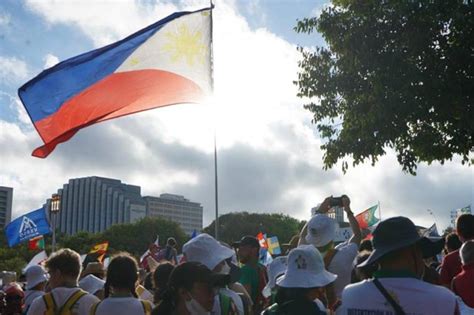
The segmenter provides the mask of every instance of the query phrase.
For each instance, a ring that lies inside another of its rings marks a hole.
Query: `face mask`
[[[228,266],[227,262],[224,262],[224,264],[221,268],[221,269],[218,273],[218,274],[222,274],[225,275],[229,274],[231,269],[229,265]]]
[[[188,301],[185,301],[186,307],[186,308],[191,315],[208,315],[211,313],[205,309],[200,303],[191,296],[192,299]]]

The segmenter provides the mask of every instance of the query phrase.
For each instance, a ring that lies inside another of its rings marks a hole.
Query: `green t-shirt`
[[[250,285],[251,289],[251,292],[247,292],[249,293],[251,297],[253,302],[255,302],[258,293],[259,279],[258,270],[253,268],[253,267],[247,265],[243,265],[241,268],[241,275],[240,280],[239,282],[243,285]]]

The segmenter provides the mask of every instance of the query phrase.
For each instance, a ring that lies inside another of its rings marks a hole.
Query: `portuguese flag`
[[[365,229],[372,226],[376,224],[376,223],[381,220],[375,217],[375,213],[378,207],[378,205],[376,205],[371,207],[357,215],[356,214],[356,219],[358,222],[361,229]]]
[[[39,236],[29,240],[28,245],[28,249],[32,250],[43,249],[44,251],[45,245],[45,244],[43,236]]]

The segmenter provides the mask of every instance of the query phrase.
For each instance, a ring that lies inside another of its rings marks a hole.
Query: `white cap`
[[[288,265],[286,273],[276,281],[278,286],[289,288],[306,288],[323,287],[334,281],[338,276],[325,270],[322,256],[314,246],[310,245],[302,245],[292,250],[291,250],[288,256]]]
[[[79,281],[79,287],[84,290],[91,294],[95,294],[96,292],[104,287],[105,281],[97,277],[92,274],[89,274]]]
[[[233,250],[222,245],[210,235],[203,233],[190,240],[183,245],[183,253],[186,257],[186,261],[193,261],[202,263],[212,271],[216,266],[224,260],[231,258],[235,254]]]
[[[33,265],[26,270],[26,289],[29,290],[33,288],[40,283],[48,281],[48,277],[46,272],[42,266],[38,265]]]
[[[306,241],[316,247],[321,247],[326,245],[335,238],[336,234],[336,221],[324,214],[317,214],[310,219],[307,225],[307,230]]]
[[[275,287],[276,283],[278,277],[282,276],[286,271],[287,267],[287,261],[288,257],[286,256],[279,256],[274,259],[267,267],[268,282],[262,292],[266,295],[267,295],[267,297],[271,295],[271,290]]]

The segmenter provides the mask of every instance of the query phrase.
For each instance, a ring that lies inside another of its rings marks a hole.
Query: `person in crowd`
[[[454,251],[459,250],[462,245],[462,243],[456,233],[453,232],[446,235],[445,240],[445,253],[446,255]]]
[[[36,298],[31,305],[27,315],[41,315],[53,313],[57,313],[60,309],[65,310],[75,314],[88,314],[92,305],[99,301],[97,297],[84,291],[78,287],[78,280],[81,270],[81,266],[80,257],[78,253],[70,249],[65,248],[53,253],[46,262],[46,268],[49,274],[49,285],[52,290],[41,297]]]
[[[343,208],[349,221],[353,234],[348,241],[335,246],[334,241],[336,234],[336,221],[325,214],[331,209],[332,197],[326,198],[320,205],[316,215],[311,218],[302,230],[300,238],[300,244],[310,244],[316,247],[324,258],[326,269],[338,276],[336,281],[326,289],[327,297],[327,303],[330,308],[335,307],[340,299],[344,287],[351,282],[352,267],[355,257],[357,256],[359,245],[362,239],[362,235],[357,221],[350,207],[350,198],[344,195],[341,199]]]
[[[213,307],[216,292],[214,288],[214,277],[211,271],[204,265],[198,262],[185,262],[175,267],[171,273],[166,292],[162,296],[161,302],[153,310],[152,314],[157,315],[204,315],[209,314]]]
[[[471,308],[474,308],[474,240],[469,240],[464,243],[460,249],[460,256],[462,264],[462,270],[459,274],[454,277],[452,284],[452,289],[454,293],[461,297],[461,298],[466,305]]]
[[[432,241],[419,235],[413,222],[405,217],[393,217],[380,222],[373,233],[373,243],[374,249],[370,256],[358,267],[364,267],[378,262],[380,269],[374,273],[374,278],[350,285],[345,288],[342,295],[342,304],[337,310],[337,315],[360,314],[397,314],[442,315],[458,314],[459,311],[455,295],[446,288],[430,284],[421,280],[424,268],[423,255],[423,250]]]
[[[125,314],[132,314],[136,315],[143,314],[147,315],[151,314],[153,306],[150,302],[144,300],[140,300],[136,292],[136,287],[138,283],[138,266],[136,260],[127,253],[120,253],[112,258],[107,270],[106,281],[104,287],[104,300],[93,305],[90,314],[105,315],[112,314],[116,315]]]
[[[174,237],[169,237],[166,244],[165,248],[161,249],[158,254],[158,262],[162,262],[164,260],[168,261],[175,265],[179,264],[178,263],[177,256],[177,251],[176,249],[177,243]]]
[[[462,266],[459,254],[459,250],[454,250],[444,257],[441,265],[440,280],[443,285],[451,289],[451,283],[453,278],[462,270]],[[462,243],[474,239],[474,215],[470,214],[462,214],[457,218],[456,223],[456,233]]]
[[[302,245],[292,250],[291,250],[288,256],[288,265],[285,273],[277,281],[278,287],[275,299],[275,303],[263,312],[264,315],[290,315],[295,314],[318,315],[328,314],[321,302],[317,303],[325,294],[325,287],[336,280],[337,276],[325,270],[323,259],[318,250],[313,245]]]
[[[277,279],[284,275],[286,271],[288,262],[288,256],[279,256],[272,261],[267,267],[267,272],[268,282],[264,289],[262,293],[265,297],[270,299],[270,304],[273,304],[275,301],[275,297],[277,290],[276,285]]]
[[[230,282],[230,267],[226,261],[234,255],[234,251],[230,248],[226,247],[221,244],[211,236],[205,233],[203,233],[186,242],[183,246],[183,253],[187,261],[201,263],[214,273],[222,275],[219,285],[219,290],[215,300],[215,304],[213,308],[213,314],[220,314],[224,315],[231,314],[237,314],[244,315],[244,310],[243,301],[236,292],[229,290],[227,286]]]
[[[38,265],[30,266],[26,271],[26,289],[24,302],[25,310],[24,314],[27,312],[30,306],[34,299],[45,294],[45,290],[48,279],[46,272],[42,266]]]
[[[161,300],[161,297],[167,288],[167,286],[171,272],[173,271],[174,267],[171,263],[167,262],[159,264],[153,273],[154,302],[157,306]]]
[[[86,267],[81,274],[81,279],[91,274],[100,279],[104,279],[105,273],[105,269],[102,263],[100,262],[89,262]]]
[[[149,271],[146,276],[143,284],[144,288],[148,290],[149,291],[153,291],[153,272]]]
[[[104,280],[97,277],[92,274],[88,274],[88,275],[82,278],[79,282],[79,287],[89,293],[94,295],[100,299],[101,300],[105,299],[104,298],[104,288],[105,282]]]
[[[355,260],[356,264],[356,268],[353,269],[352,280],[351,282],[354,283],[362,281],[368,279],[372,278],[374,273],[378,269],[378,265],[376,264],[366,265],[368,266],[357,267],[360,264],[369,258],[371,251],[364,250],[366,251],[363,251],[359,252]]]
[[[260,314],[267,305],[269,301],[262,294],[264,288],[268,282],[266,269],[263,265],[259,263],[259,258],[260,244],[256,237],[250,236],[245,236],[239,241],[234,243],[233,246],[238,249],[238,258],[243,265],[241,268],[241,276],[239,281],[250,295],[252,300],[254,314]]]
[[[369,239],[364,239],[360,244],[359,248],[359,252],[367,251],[368,252],[372,252],[373,248],[372,241]]]
[[[5,295],[6,306],[4,312],[1,314],[8,315],[19,315],[23,314],[24,304],[24,299],[25,295],[24,292],[19,284],[15,282],[13,282],[4,287]]]

